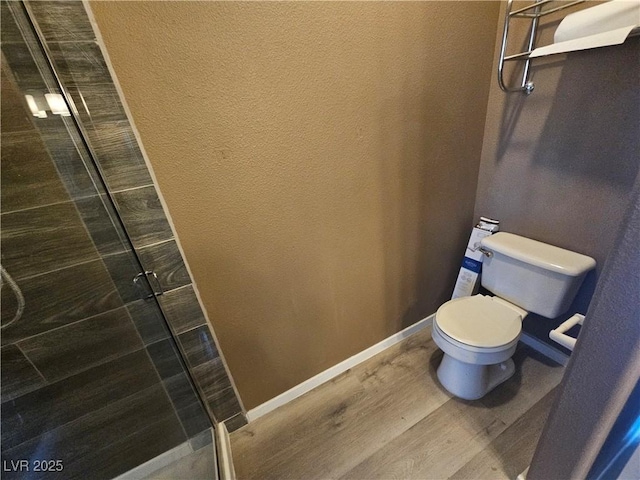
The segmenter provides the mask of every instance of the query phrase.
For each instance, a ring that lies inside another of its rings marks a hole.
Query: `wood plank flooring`
[[[293,401],[243,427],[231,435],[232,449],[238,479],[431,479],[452,478],[513,479],[528,466],[564,369],[522,344],[513,356],[517,371],[512,378],[479,401],[467,402],[452,397],[437,383],[436,370],[442,354],[431,339],[429,327]]]

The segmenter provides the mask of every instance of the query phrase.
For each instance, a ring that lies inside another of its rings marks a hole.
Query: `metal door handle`
[[[149,281],[149,282],[153,292],[153,295],[158,296],[163,295],[163,290],[158,277],[155,271],[145,271],[144,274],[145,274],[147,278],[152,277],[157,287],[157,289],[153,288],[152,283]]]
[[[146,271],[137,274],[134,278],[133,282],[143,294],[146,299],[152,298],[155,296],[159,296],[164,294],[163,290],[157,275],[154,271]],[[139,281],[144,277],[147,281],[145,285]],[[153,285],[150,278],[154,280]],[[157,288],[154,288],[154,283]]]

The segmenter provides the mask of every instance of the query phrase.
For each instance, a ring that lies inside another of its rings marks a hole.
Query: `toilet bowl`
[[[520,336],[522,321],[527,312],[496,297],[478,295],[459,298],[446,303],[438,309],[432,326],[432,338],[444,354],[443,359],[438,368],[437,375],[440,382],[449,392],[458,397],[468,400],[477,400],[513,375],[515,368],[511,357],[515,351]]]
[[[513,375],[515,368],[512,358],[522,331],[522,321],[529,311],[548,318],[556,318],[567,311],[588,271],[595,267],[595,261],[587,256],[520,236],[501,232],[481,239],[482,252],[486,255],[482,268],[481,285],[496,296],[478,295],[451,300],[439,307],[433,322],[432,339],[445,354],[437,370],[438,378],[443,387],[455,396],[468,400],[479,399]]]

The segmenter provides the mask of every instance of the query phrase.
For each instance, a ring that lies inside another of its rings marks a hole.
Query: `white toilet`
[[[530,312],[550,318],[557,318],[568,310],[588,271],[595,267],[595,260],[590,257],[509,233],[500,232],[482,239],[481,248],[486,256],[483,263],[481,279],[482,286],[493,293],[495,297],[480,295],[458,298],[447,302],[438,309],[433,323],[432,338],[445,353],[437,371],[438,380],[452,395],[469,400],[477,400],[514,374],[513,354],[520,336],[523,318]]]

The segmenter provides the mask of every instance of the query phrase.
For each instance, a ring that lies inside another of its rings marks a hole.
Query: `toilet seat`
[[[520,336],[522,325],[522,315],[502,302],[493,300],[493,297],[481,295],[458,298],[445,303],[437,310],[434,322],[434,327],[453,344],[461,348],[479,352],[489,352],[493,350],[500,350],[510,347]]]
[[[448,344],[449,348],[447,348],[439,342],[436,342],[442,350],[449,350],[454,349],[458,352],[465,352],[463,355],[468,362],[475,363],[469,358],[477,358],[479,355],[484,356],[496,354],[501,354],[506,351],[511,349],[517,345],[519,339],[519,335],[507,344],[492,348],[472,346],[459,341],[449,336],[438,327],[438,323],[434,321],[432,328],[432,336],[436,336],[447,344]]]

